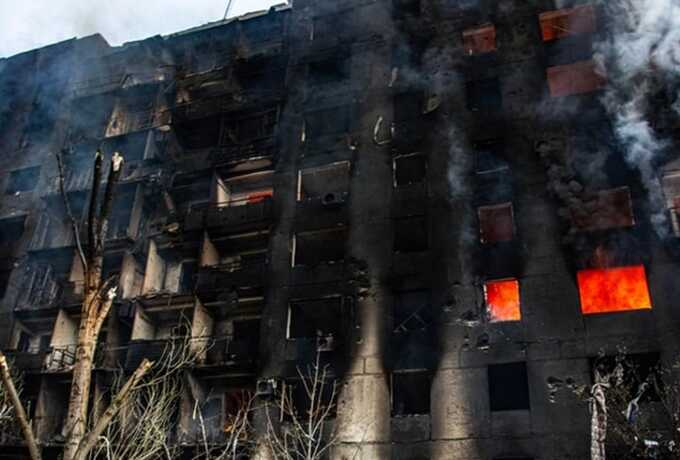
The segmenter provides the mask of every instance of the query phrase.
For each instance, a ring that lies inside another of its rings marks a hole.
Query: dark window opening
[[[491,411],[529,410],[530,408],[527,369],[524,362],[506,364],[492,365],[488,367],[488,372],[490,403],[490,407]]]
[[[395,295],[393,311],[394,320],[393,333],[403,333],[425,329],[429,327],[433,320],[430,298],[430,291],[426,290],[417,290],[411,291],[397,292]]]
[[[9,181],[6,190],[6,194],[12,194],[31,191],[36,188],[40,172],[40,167],[31,167],[13,171],[9,174]]]
[[[304,383],[298,380],[293,380],[285,382],[286,390],[286,397],[291,398],[290,402],[298,420],[308,420],[312,401],[305,387],[305,383],[308,385],[314,385],[309,379]],[[332,406],[328,417],[335,417],[336,413],[336,406],[337,394],[334,395],[333,389],[334,381],[329,381],[317,383],[316,389],[321,393],[315,401],[315,410],[320,411],[324,411],[327,407]]]
[[[194,282],[195,278],[197,269],[197,263],[196,259],[191,261],[183,261],[180,266],[180,274],[179,278],[178,293],[184,294],[193,292]]]
[[[251,320],[241,320],[233,322],[233,338],[235,343],[245,348],[244,352],[248,354],[256,353],[259,347],[260,333],[260,319],[253,319]]]
[[[276,108],[263,113],[247,117],[236,119],[227,119],[223,120],[220,138],[220,145],[225,146],[251,142],[255,140],[270,137],[274,134],[278,117]]]
[[[394,224],[395,232],[394,251],[403,253],[424,251],[428,249],[429,245],[428,239],[427,216],[417,216],[395,219]]]
[[[499,205],[483,206],[478,208],[478,214],[480,229],[480,241],[484,244],[488,244],[500,242],[511,241],[514,237],[514,227],[512,203],[504,203]]]
[[[11,274],[11,270],[0,270],[0,300],[3,298],[8,288]]]
[[[599,191],[595,199],[586,206],[572,210],[572,220],[577,228],[582,231],[593,231],[617,228],[631,227],[635,225],[635,221],[629,187],[621,187],[619,188]]]
[[[423,94],[419,91],[408,92],[399,94],[394,97],[394,122],[399,123],[406,122],[417,118],[421,115],[423,106]]]
[[[108,222],[107,233],[107,238],[112,239],[119,239],[137,236],[131,234],[130,221],[131,216],[135,202],[135,188],[128,188],[127,190],[123,189],[118,189],[113,204]]]
[[[402,372],[398,373],[393,373],[391,378],[392,416],[403,416],[429,414],[430,410],[431,375],[427,372]]]
[[[311,339],[321,337],[338,337],[341,330],[340,325],[342,317],[342,297],[330,297],[326,298],[308,300],[292,301],[289,306],[288,331],[288,338],[292,339],[305,338]]]
[[[337,199],[341,199],[349,192],[350,182],[350,163],[346,161],[309,169],[301,170],[299,174],[299,186],[298,201],[317,198],[321,198],[324,203],[337,202]]]
[[[172,192],[171,192],[175,207],[177,208],[177,212],[181,213],[185,212],[193,205],[208,203],[211,199],[213,178],[211,173],[200,173],[196,174],[184,174],[176,176],[173,181]]]
[[[393,162],[394,174],[394,186],[397,187],[406,186],[411,184],[424,182],[426,177],[427,163],[425,155],[417,153],[419,154],[412,154],[396,157]]]
[[[474,144],[475,154],[475,170],[477,174],[488,174],[506,171],[510,168],[508,162],[504,159],[503,152],[504,151],[502,143],[495,140],[489,141],[478,142]]]
[[[473,111],[495,111],[500,109],[502,105],[502,95],[499,80],[496,78],[468,82],[466,85],[467,103],[468,110]]]
[[[305,117],[306,126],[305,130],[307,139],[316,139],[322,136],[334,134],[345,133],[349,130],[350,115],[348,106],[340,106],[307,113]]]
[[[20,217],[14,218],[0,219],[0,246],[7,246],[16,244],[23,236],[24,229],[25,215]]]
[[[412,16],[416,17],[420,16],[421,12],[421,7],[420,0],[392,0],[392,3],[394,15],[395,18],[401,18],[407,16]]]
[[[344,260],[345,256],[345,245],[347,237],[347,230],[344,228],[300,233],[295,235],[295,242],[293,258],[295,266],[301,266],[313,267],[321,263],[338,262]]]
[[[338,83],[349,78],[350,72],[349,60],[341,56],[332,56],[322,60],[308,63],[308,81],[310,85],[320,85],[334,83]]]

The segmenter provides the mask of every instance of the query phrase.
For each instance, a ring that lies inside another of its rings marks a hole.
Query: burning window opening
[[[40,174],[40,167],[36,166],[17,170],[10,172],[5,194],[9,195],[32,191],[36,188]]]
[[[293,266],[299,266],[314,267],[321,264],[342,262],[345,258],[345,248],[348,232],[346,228],[336,228],[316,231],[296,233],[293,239],[293,255],[292,253]]]
[[[492,52],[496,50],[496,30],[494,24],[486,24],[481,26],[463,31],[463,45],[465,52],[465,54],[470,56]]]
[[[502,105],[502,96],[499,78],[490,78],[481,80],[471,81],[466,84],[466,97],[468,110],[473,111],[497,111],[501,109]]]
[[[342,161],[318,167],[305,169],[298,171],[298,178],[297,201],[313,200],[319,199],[325,204],[339,204],[344,200],[349,192],[350,184],[350,169],[351,165],[349,161]]]
[[[305,128],[304,142],[313,141],[317,140],[321,137],[331,135],[348,133],[350,125],[350,106],[339,106],[306,113],[304,117]]]
[[[393,184],[395,188],[425,182],[427,171],[427,157],[421,153],[417,152],[398,156],[393,159]]]
[[[491,322],[517,321],[521,320],[519,280],[514,279],[508,279],[502,280],[487,281],[484,285],[484,291],[487,313]]]
[[[594,201],[584,203],[582,207],[578,208],[572,208],[571,213],[573,224],[581,231],[595,231],[631,227],[635,225],[635,221],[629,187],[621,187],[619,188],[599,191],[596,196]]]
[[[215,180],[215,189],[214,194],[215,202],[218,207],[237,206],[241,206],[260,202],[273,197],[273,170],[261,171],[235,176],[225,177],[217,176]]]
[[[600,269],[588,269],[577,272],[577,276],[582,314],[592,314],[651,309],[652,305],[649,293],[645,269],[643,265]]]
[[[580,5],[575,7],[545,12],[538,15],[542,36],[544,42],[555,40],[572,35],[592,33],[596,31],[596,21],[594,9],[592,5]]]
[[[587,60],[547,68],[547,78],[551,97],[561,97],[570,95],[583,94],[599,90],[606,85],[606,78],[597,67],[596,63],[592,60]]]
[[[342,56],[333,55],[321,60],[315,61],[308,63],[308,83],[312,86],[317,86],[342,82],[350,78],[351,69],[349,59]]]
[[[482,244],[491,244],[501,242],[505,242],[513,240],[515,236],[513,206],[511,202],[496,205],[482,206],[478,208],[478,214],[480,229],[480,240]]]
[[[667,209],[669,210],[673,232],[676,237],[680,237],[680,172],[666,173],[662,179],[662,183]]]
[[[412,217],[399,218],[394,220],[394,251],[400,253],[408,253],[426,251],[429,247],[429,240],[428,221],[427,216],[410,216]]]
[[[291,301],[289,305],[287,327],[287,339],[321,339],[332,338],[337,339],[340,337],[343,306],[343,298],[339,296],[332,296],[323,298]]]
[[[392,416],[397,417],[429,414],[431,410],[431,394],[432,376],[429,371],[413,371],[395,372],[391,374],[391,398]]]
[[[530,403],[526,362],[511,363],[492,365],[488,366],[488,375],[490,406],[492,412],[499,411],[530,410]]]
[[[433,321],[433,317],[430,298],[430,291],[426,290],[415,290],[395,293],[393,308],[393,333],[398,334],[427,329]]]

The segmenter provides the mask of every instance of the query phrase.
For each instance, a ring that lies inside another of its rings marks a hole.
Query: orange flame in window
[[[492,281],[485,283],[485,295],[488,312],[492,322],[507,321],[517,321],[521,319],[520,306],[519,284],[517,280],[504,280],[500,281]]]
[[[591,269],[579,271],[577,275],[582,313],[588,314],[646,309],[651,309],[651,302],[649,294],[645,270],[643,265],[623,267],[604,269]]]

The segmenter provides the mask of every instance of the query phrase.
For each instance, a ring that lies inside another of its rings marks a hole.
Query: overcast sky
[[[227,0],[28,0],[0,0],[0,57],[6,57],[25,51],[74,37],[82,37],[98,32],[102,34],[111,45],[119,45],[127,41],[136,40],[159,34],[163,35],[221,19],[225,13]],[[230,16],[234,16],[257,10],[265,9],[274,4],[283,3],[285,0],[233,0]]]

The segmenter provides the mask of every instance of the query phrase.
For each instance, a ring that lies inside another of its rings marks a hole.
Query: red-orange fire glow
[[[503,280],[499,281],[490,281],[485,283],[485,294],[487,309],[492,322],[507,321],[517,321],[521,319],[520,306],[519,284],[517,280]]]
[[[607,269],[591,269],[579,271],[577,275],[582,311],[585,314],[590,314],[645,309],[651,309],[651,303],[644,265],[635,266],[611,268]]]

